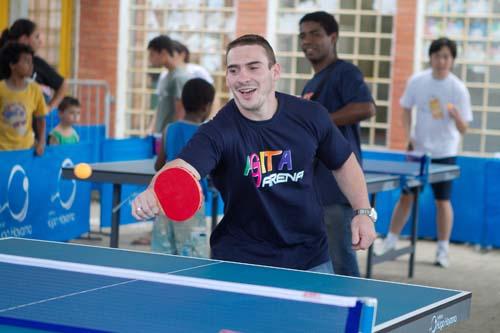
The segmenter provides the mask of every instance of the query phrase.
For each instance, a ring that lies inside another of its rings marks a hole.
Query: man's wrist
[[[373,208],[361,208],[359,209],[355,209],[354,212],[354,216],[363,215],[365,215],[369,217],[372,221],[374,224],[377,220],[378,216],[376,210]]]

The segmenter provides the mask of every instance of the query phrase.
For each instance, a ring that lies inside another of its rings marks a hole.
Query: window
[[[339,23],[339,39],[337,43],[337,50],[339,57],[358,66],[362,72],[376,102],[377,108],[377,115],[361,123],[361,140],[365,147],[386,147],[388,143],[389,113],[391,77],[392,44],[393,40],[393,19],[394,7],[388,1],[358,0],[343,0],[337,1],[315,0],[281,0],[278,7],[276,29],[276,51],[278,60],[282,65],[282,78],[279,83],[278,90],[296,95],[300,94],[305,84],[313,75],[312,68],[300,49],[298,41],[299,21],[301,17],[307,13],[319,10],[324,10],[333,14]]]
[[[428,66],[428,49],[432,40],[445,35],[457,42],[458,53],[453,72],[464,81],[470,93],[474,120],[463,139],[462,151],[466,153],[486,156],[500,153],[500,1],[496,0],[427,0],[424,12],[425,17],[423,45],[421,59],[422,67]]]
[[[229,94],[225,86],[225,47],[230,40],[234,39],[236,29],[234,0],[191,0],[187,1],[136,0],[131,2],[130,9],[130,21],[127,74],[126,123],[125,135],[143,135],[155,111],[157,102],[156,93],[156,85],[161,69],[149,67],[147,48],[148,41],[159,35],[164,34],[185,44],[190,50],[190,62],[199,64],[206,68],[213,76],[216,93],[215,109],[229,100]]]
[[[58,68],[59,61],[61,21],[61,0],[30,0],[29,4],[28,15],[30,19],[36,23],[41,33],[41,37],[43,42],[41,48],[38,52],[43,59],[44,59],[55,68]]]

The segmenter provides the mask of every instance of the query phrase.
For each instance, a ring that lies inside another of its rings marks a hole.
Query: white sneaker
[[[379,239],[377,239],[374,243],[374,254],[378,256],[380,256],[386,253],[396,249],[397,242],[392,242],[387,239],[387,238],[383,240]]]
[[[436,258],[435,265],[444,268],[448,268],[450,264],[449,261],[449,259],[448,252],[443,250],[438,250],[436,256]]]

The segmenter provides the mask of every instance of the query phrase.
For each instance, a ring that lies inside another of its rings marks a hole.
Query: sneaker
[[[374,253],[375,255],[380,256],[386,253],[396,249],[397,242],[389,242],[387,238],[383,240],[379,239],[377,239],[374,243]]]
[[[449,261],[449,257],[447,251],[445,251],[441,250],[437,252],[436,257],[435,265],[444,268],[448,268],[450,264]]]

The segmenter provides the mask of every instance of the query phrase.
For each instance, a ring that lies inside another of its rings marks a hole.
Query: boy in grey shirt
[[[167,76],[159,82],[159,98],[157,110],[149,126],[149,133],[163,133],[167,124],[184,117],[184,111],[181,100],[181,95],[184,84],[193,77],[186,69],[180,58],[175,54],[173,42],[168,36],[160,35],[151,40],[148,45],[149,59],[150,63],[155,67],[164,67],[169,70]]]

